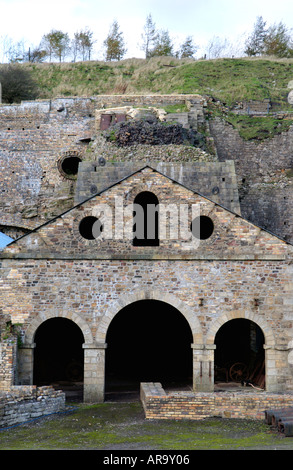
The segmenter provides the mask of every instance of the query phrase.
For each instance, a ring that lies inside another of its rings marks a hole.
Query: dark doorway
[[[193,341],[191,329],[185,317],[175,308],[169,304],[155,300],[144,300],[135,302],[124,308],[114,317],[108,329],[106,340],[107,345],[106,356],[106,396],[116,391],[125,392],[139,392],[140,382],[160,382],[163,387],[182,387],[192,385],[192,352],[191,345]]]
[[[159,246],[159,201],[155,194],[145,190],[137,195],[134,201],[134,224],[133,229],[134,235],[133,242],[133,246]]]
[[[36,332],[35,339],[36,346],[34,352],[34,384],[41,386],[44,385],[52,385],[56,388],[64,390],[69,397],[71,391],[82,389],[83,381],[83,372],[84,364],[82,343],[84,343],[84,338],[80,329],[73,321],[63,318],[54,318],[46,321],[40,325]]]
[[[215,382],[237,382],[243,385],[252,384],[264,387],[265,383],[265,356],[263,346],[265,342],[263,333],[256,323],[246,319],[234,319],[224,324],[219,330],[216,335],[215,342],[216,346],[215,355]]]

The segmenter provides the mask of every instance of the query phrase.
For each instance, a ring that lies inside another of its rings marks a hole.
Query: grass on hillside
[[[288,83],[293,79],[293,59],[253,58],[205,60],[177,59],[170,57],[157,57],[148,60],[142,59],[129,59],[118,62],[90,62],[39,64],[24,64],[32,73],[33,77],[38,83],[41,98],[53,98],[57,96],[93,96],[99,94],[127,94],[136,93],[141,94],[154,93],[158,94],[181,93],[197,93],[212,96],[228,106],[240,101],[270,99],[275,109],[287,108]]]

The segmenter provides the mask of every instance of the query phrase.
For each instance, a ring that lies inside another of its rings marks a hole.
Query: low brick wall
[[[65,406],[65,394],[61,391],[54,390],[53,387],[48,386],[44,387],[28,386],[16,386],[7,391],[0,391],[0,428],[7,427],[26,422],[32,419],[38,418],[48,414],[59,412],[64,410]]]
[[[145,413],[146,419],[174,419],[178,420],[183,419],[198,420],[211,417],[265,420],[265,410],[276,409],[293,406],[293,394],[279,394],[263,392],[264,391],[255,392],[249,391],[204,393],[186,392],[166,393],[160,383],[141,383],[140,395]]]

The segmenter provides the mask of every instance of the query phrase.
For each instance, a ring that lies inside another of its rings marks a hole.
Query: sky
[[[140,47],[141,37],[147,16],[151,14],[157,30],[167,30],[175,45],[183,42],[187,36],[192,36],[198,47],[198,53],[202,52],[209,41],[215,37],[228,40],[234,45],[252,31],[257,16],[262,16],[268,25],[283,22],[289,29],[293,28],[293,0],[181,0],[51,0],[44,2],[37,0],[0,0],[0,48],[3,47],[3,38],[10,38],[13,42],[24,41],[27,47],[38,46],[43,35],[48,33],[53,29],[67,32],[72,39],[75,32],[88,28],[92,31],[96,41],[94,53],[92,59],[103,60],[103,42],[107,37],[110,27],[115,19],[118,23],[126,44],[127,52],[124,58],[136,57],[143,58],[144,54]]]

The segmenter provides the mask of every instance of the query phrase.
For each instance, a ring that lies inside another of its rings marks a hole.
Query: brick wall
[[[255,393],[251,392],[202,393],[186,392],[166,393],[160,383],[141,383],[140,396],[144,410],[147,419],[173,419],[180,420],[184,419],[197,420],[212,417],[265,420],[265,411],[272,409],[279,409],[293,406],[293,394],[272,394],[260,391]]]

